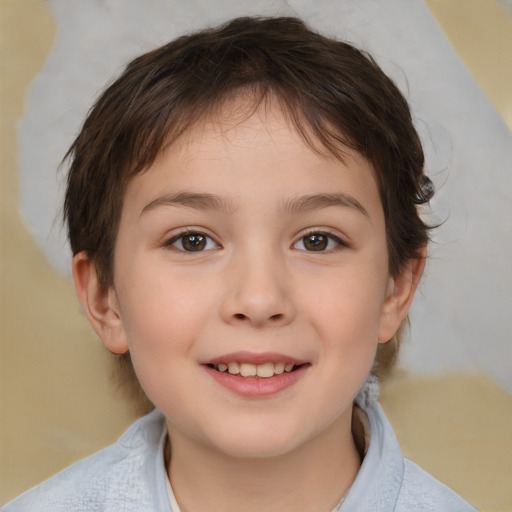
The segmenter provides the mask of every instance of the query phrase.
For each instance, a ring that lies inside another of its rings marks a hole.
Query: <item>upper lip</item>
[[[307,362],[300,359],[286,355],[274,352],[268,352],[256,353],[244,351],[239,351],[226,354],[204,361],[202,364],[206,364],[217,365],[221,363],[227,363],[231,362],[255,364],[256,365],[267,363],[290,363],[297,365],[305,364]]]

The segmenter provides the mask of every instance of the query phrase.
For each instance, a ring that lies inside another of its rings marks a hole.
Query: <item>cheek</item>
[[[331,280],[328,285],[315,288],[310,287],[309,293],[302,299],[306,302],[313,323],[318,331],[326,333],[323,337],[331,340],[337,345],[353,345],[358,346],[365,343],[376,344],[378,340],[378,334],[385,293],[385,284],[369,269],[365,269],[360,272],[352,272],[342,273],[336,278]]]
[[[190,356],[197,339],[203,335],[203,327],[210,309],[207,305],[207,298],[193,282],[183,282],[178,279],[162,278],[163,274],[155,272],[155,276],[146,271],[145,278],[132,282],[122,295],[124,299],[121,308],[129,348],[136,375],[144,391],[156,406],[165,410],[169,409],[169,390],[176,390],[186,382],[187,373],[190,369],[189,362],[193,360]],[[174,403],[179,395],[172,393]]]
[[[166,366],[192,350],[194,342],[200,337],[203,329],[208,322],[207,318],[212,310],[211,304],[213,299],[206,294],[204,283],[174,275],[166,274],[155,269],[136,274],[138,278],[129,282],[123,281],[124,285],[119,294],[122,299],[120,306],[129,347],[136,370],[141,373],[153,367]]]

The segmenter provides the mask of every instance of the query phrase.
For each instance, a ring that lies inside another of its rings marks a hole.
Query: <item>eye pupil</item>
[[[304,238],[304,245],[307,250],[314,251],[320,251],[325,250],[328,244],[328,237],[324,235],[320,234],[310,234]]]
[[[206,245],[206,236],[199,234],[190,234],[182,237],[182,242],[183,248],[187,251],[200,251],[204,249]]]

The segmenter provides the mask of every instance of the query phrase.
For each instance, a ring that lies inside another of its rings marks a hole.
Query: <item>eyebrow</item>
[[[358,200],[351,196],[343,193],[338,193],[330,194],[323,193],[317,194],[306,195],[284,201],[284,210],[290,213],[304,213],[315,210],[335,206],[339,206],[351,208],[356,210],[369,218],[370,217],[368,212]]]
[[[230,201],[216,195],[205,193],[184,192],[165,194],[153,200],[144,207],[141,213],[141,217],[146,212],[151,211],[163,206],[180,206],[205,210],[217,210],[232,214],[236,209]],[[368,212],[358,200],[349,195],[341,193],[329,194],[325,193],[300,196],[283,201],[283,210],[289,213],[303,213],[328,207],[339,206],[353,208],[369,218]]]
[[[206,193],[196,193],[184,191],[170,194],[165,194],[153,200],[144,207],[141,212],[141,216],[145,213],[156,209],[163,206],[182,206],[196,209],[211,210],[219,210],[228,213],[232,213],[235,209],[231,202],[225,199],[215,195]]]

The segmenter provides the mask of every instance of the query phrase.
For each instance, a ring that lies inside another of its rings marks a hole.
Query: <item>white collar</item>
[[[176,500],[171,484],[168,477],[166,479],[166,488],[169,501],[172,512],[181,512]]]

